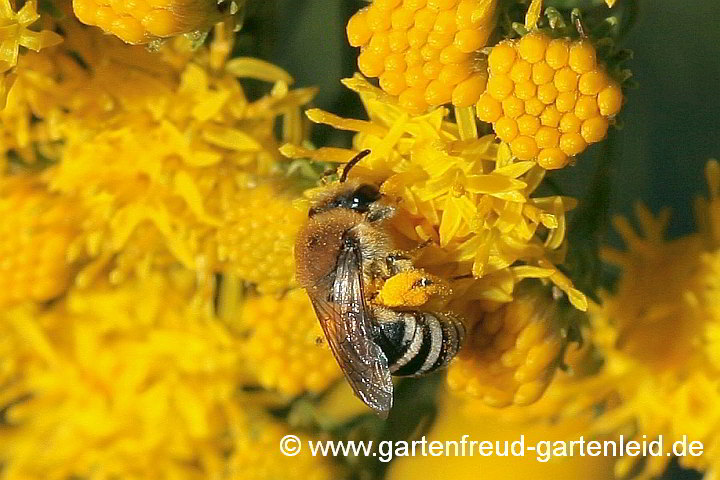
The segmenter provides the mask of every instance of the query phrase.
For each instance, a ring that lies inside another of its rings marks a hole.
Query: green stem
[[[601,282],[602,264],[599,257],[599,251],[604,235],[609,223],[609,216],[611,185],[611,168],[613,159],[616,155],[615,148],[615,132],[611,129],[604,144],[604,149],[594,174],[590,189],[571,222],[568,231],[568,240],[571,246],[568,262],[573,278],[578,288],[593,297]]]

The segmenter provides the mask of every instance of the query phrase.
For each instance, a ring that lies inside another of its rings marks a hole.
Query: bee
[[[451,314],[416,310],[403,310],[374,305],[369,302],[367,289],[378,280],[385,280],[398,273],[413,268],[411,259],[395,248],[387,229],[387,222],[396,212],[376,185],[346,178],[350,169],[370,152],[366,150],[361,152],[346,165],[338,183],[329,185],[310,208],[308,220],[298,234],[295,247],[297,282],[307,291],[331,349],[349,384],[360,399],[383,417],[387,416],[393,401],[393,387],[391,376],[420,376],[446,366],[459,350],[465,335],[465,329],[461,321]]]

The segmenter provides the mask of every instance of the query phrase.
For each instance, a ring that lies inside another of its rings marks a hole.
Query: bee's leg
[[[412,259],[408,255],[403,252],[391,252],[385,259],[387,270],[390,277],[399,273],[409,271],[413,269]]]
[[[410,253],[414,254],[433,243],[433,240],[429,238],[429,239],[426,240],[419,244],[411,250],[410,249]]]
[[[387,269],[391,276],[399,273],[408,271],[414,269],[413,259],[419,251],[432,243],[432,240],[429,239],[408,251],[396,251],[389,254],[386,258]]]

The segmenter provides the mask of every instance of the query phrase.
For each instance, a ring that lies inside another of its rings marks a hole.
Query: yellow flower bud
[[[618,113],[623,102],[622,91],[609,77],[603,66],[598,65],[594,46],[587,38],[572,42],[566,39],[552,39],[545,33],[534,31],[517,40],[504,40],[491,49],[488,59],[487,97],[476,105],[478,116],[481,120],[492,123],[496,134],[501,140],[511,143],[512,153],[522,160],[537,160],[539,164],[555,169],[570,163],[567,157],[580,154],[588,145],[604,139],[609,123],[608,118]],[[502,104],[502,114],[498,114],[496,101]],[[555,133],[551,135],[548,129],[554,129]]]
[[[280,297],[273,295],[265,295],[249,298],[244,304],[238,321],[241,329],[247,334],[243,345],[244,353],[248,360],[250,369],[264,388],[278,390],[285,394],[295,396],[306,392],[319,393],[329,386],[341,373],[324,339],[324,333],[318,321],[309,299],[302,289],[295,289]]]
[[[493,14],[497,0],[431,0],[427,2],[423,0],[375,0],[370,6],[357,12],[348,22],[347,29],[350,45],[362,48],[358,58],[358,67],[363,76],[380,78],[380,88],[389,94],[398,97],[398,104],[413,114],[423,113],[430,106],[435,106],[450,102],[457,107],[469,107],[476,103],[485,89],[487,82],[487,73],[478,62],[476,52],[485,46],[493,29]],[[396,75],[386,73],[402,71],[396,58],[388,59],[390,55],[404,55],[406,72],[403,79]]]
[[[447,382],[451,389],[482,400],[489,405],[497,407],[531,404],[538,400],[551,380],[561,360],[563,350],[567,344],[564,319],[558,317],[558,310],[549,292],[545,288],[533,283],[524,283],[517,288],[513,301],[481,319],[469,331],[465,346],[461,351],[456,361],[451,364]]]
[[[209,30],[213,25],[228,17],[233,9],[228,2],[219,3],[215,0],[170,0],[160,3],[147,0],[132,2],[132,9],[129,2],[110,2],[106,0],[73,0],[73,10],[78,19],[83,23],[99,27],[108,33],[112,33],[127,43],[136,44],[148,43],[153,40],[198,31]],[[362,22],[358,20],[352,28],[353,36],[357,36],[362,28]]]

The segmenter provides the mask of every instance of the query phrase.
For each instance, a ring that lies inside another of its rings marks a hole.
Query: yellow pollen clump
[[[447,296],[450,292],[450,288],[446,281],[436,276],[428,274],[422,270],[410,270],[412,271],[398,273],[386,281],[375,299],[376,302],[384,306],[391,307],[415,307],[423,305],[429,301],[433,296]]]
[[[528,405],[538,400],[552,379],[559,364],[567,341],[562,319],[548,291],[536,285],[521,284],[516,290],[513,302],[506,304],[497,311],[487,314],[475,324],[468,336],[468,341],[451,367],[448,374],[448,383],[451,389],[481,399],[490,406],[501,407],[512,405]]]
[[[318,321],[309,299],[303,290],[295,289],[282,296],[266,295],[249,298],[243,306],[240,318],[241,329],[247,333],[247,339],[244,344],[244,351],[249,363],[250,370],[256,373],[257,379],[264,388],[277,390],[287,395],[293,396],[308,392],[319,393],[329,386],[341,373],[324,339],[324,333]]]
[[[623,102],[623,95],[620,87],[597,62],[595,47],[586,39],[577,40],[553,39],[541,32],[532,32],[517,40],[506,40],[494,47],[488,58],[489,72],[486,92],[481,95],[476,105],[477,116],[481,120],[492,124],[497,135],[504,141],[510,143],[512,154],[521,160],[533,160],[546,169],[561,169],[570,162],[570,158],[583,152],[588,145],[604,139],[612,119],[619,112]],[[563,135],[557,139],[548,132],[552,129]],[[537,123],[526,117],[536,118],[545,129],[536,128]]]
[[[358,68],[365,77],[379,78],[379,85],[386,93],[398,97],[399,105],[412,113],[423,113],[428,107],[449,103],[459,107],[467,107],[475,104],[486,87],[487,79],[486,69],[472,54],[485,46],[492,31],[496,0],[409,0],[401,1],[375,0],[370,6],[359,11],[347,22],[347,34],[350,45],[362,48],[358,58]]]
[[[62,294],[68,287],[71,279],[72,269],[66,257],[69,245],[77,233],[77,210],[68,199],[54,195],[34,177],[18,175],[0,178],[0,273],[0,308],[19,302],[28,301],[42,302],[50,300]]]
[[[149,0],[142,0],[130,2],[120,2],[104,0],[73,0],[73,10],[77,18],[83,23],[97,27],[120,38],[127,43],[137,44],[147,43],[153,40],[208,29],[228,16],[231,10],[229,2],[220,3],[216,0],[169,0],[165,1]]]

